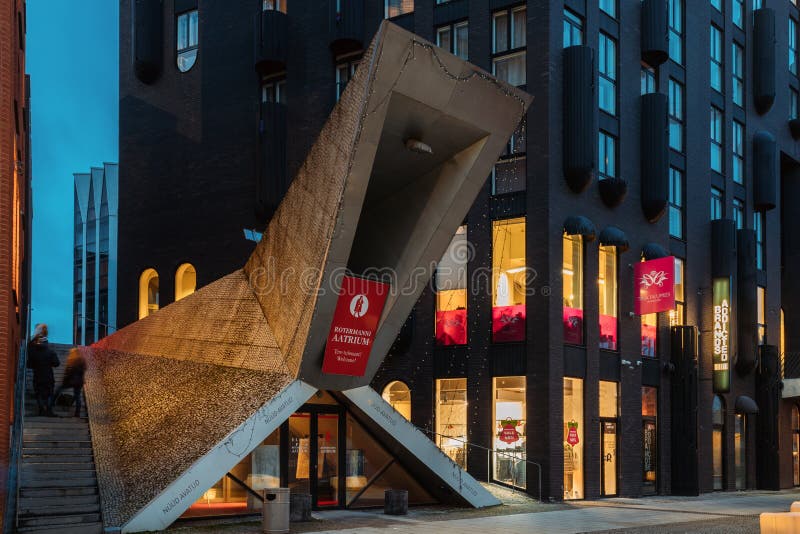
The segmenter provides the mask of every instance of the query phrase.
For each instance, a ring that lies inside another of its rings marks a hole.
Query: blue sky
[[[32,288],[32,323],[45,322],[49,324],[51,341],[67,343],[72,342],[72,322],[73,172],[88,172],[91,166],[101,166],[103,162],[118,162],[118,2],[114,0],[27,0],[27,72],[31,75],[32,171],[34,206]]]

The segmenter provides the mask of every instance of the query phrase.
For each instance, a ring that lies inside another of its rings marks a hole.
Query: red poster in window
[[[600,345],[600,349],[617,350],[617,318],[615,317],[601,314],[599,315]]]
[[[467,313],[467,309],[455,309],[457,310],[441,311],[436,312],[436,343],[441,346],[454,345],[463,345],[467,343],[467,324],[466,326]]]
[[[568,432],[566,440],[569,445],[573,447],[579,443],[578,428],[578,423],[574,421],[571,421],[567,423],[568,428]]]
[[[526,306],[522,305],[492,307],[492,335],[493,342],[506,342],[525,341],[526,311]]]
[[[348,276],[344,276],[326,345],[322,368],[324,373],[354,376],[364,376],[378,323],[388,294],[389,284]]]
[[[583,309],[565,307],[563,309],[563,318],[562,316],[564,335],[564,342],[569,344],[582,345],[583,343]]]
[[[674,269],[675,261],[673,255],[662,258],[636,263],[634,267],[634,274],[638,292],[635,298],[635,314],[640,315],[667,311],[675,308],[674,285]]]
[[[643,356],[656,357],[656,345],[657,327],[654,325],[648,325],[643,323],[641,326],[642,354]]]
[[[499,423],[500,429],[498,433],[499,440],[508,444],[512,444],[516,442],[520,439],[520,435],[516,428],[520,423],[518,420],[514,420],[509,417]]]

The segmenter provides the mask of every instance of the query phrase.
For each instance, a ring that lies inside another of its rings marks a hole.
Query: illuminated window
[[[142,319],[150,315],[159,309],[159,279],[158,274],[155,269],[149,268],[141,274],[139,282],[139,319]]]
[[[563,237],[563,261],[562,268],[563,290],[563,319],[564,343],[583,345],[583,250],[582,235],[565,235]]]
[[[387,402],[407,420],[411,421],[411,392],[408,386],[404,383],[400,381],[392,381],[383,389],[382,398]]]
[[[584,25],[583,18],[572,11],[568,9],[564,9],[563,32],[563,47],[566,48],[570,46],[580,45],[583,44],[583,39]]]
[[[747,486],[747,456],[746,451],[747,431],[747,419],[746,414],[736,413],[734,421],[734,445],[735,467],[735,488],[738,490],[744,490]]]
[[[414,12],[414,0],[385,0],[385,18],[393,18],[405,14]]]
[[[599,273],[598,277],[600,348],[611,350],[618,350],[617,320],[618,312],[617,269],[617,259],[616,246],[599,246]]]
[[[564,496],[564,500],[584,499],[584,464],[583,460],[584,428],[583,405],[584,401],[583,394],[583,380],[578,378],[572,378],[564,377],[563,382],[563,428]]]
[[[354,75],[361,58],[359,52],[355,57],[353,56],[345,57],[338,59],[335,69],[336,73],[336,101],[338,101],[344,91],[347,84]]]
[[[447,25],[436,29],[436,45],[450,52],[464,60],[468,60],[468,22],[464,21],[456,24]]]
[[[466,378],[457,378],[455,379],[437,379],[436,384],[437,400],[436,409],[437,446],[463,469],[467,469],[467,382]]]
[[[658,441],[657,426],[658,401],[657,394],[658,390],[654,387],[642,386],[642,418],[643,422],[642,431],[642,471],[643,493],[656,493],[657,489]]]
[[[712,454],[713,476],[713,490],[722,490],[724,487],[724,476],[723,455],[725,423],[725,411],[724,402],[720,396],[715,394],[712,405]]]
[[[758,342],[760,346],[766,344],[766,291],[764,287],[758,285],[757,290],[757,314],[758,336]]]
[[[599,411],[601,431],[601,453],[600,458],[602,467],[601,472],[601,495],[606,496],[613,496],[618,494],[618,434],[619,392],[618,383],[600,380],[599,385]]]
[[[199,41],[198,34],[198,10],[196,9],[177,15],[177,66],[182,73],[190,70],[196,61]]]
[[[193,293],[196,288],[196,270],[190,263],[184,263],[176,270],[175,285],[175,301],[179,300]]]
[[[646,314],[641,316],[641,355],[648,357],[657,357],[656,347],[657,349],[657,314],[653,313],[651,314]]]
[[[268,11],[272,10],[279,11],[286,13],[287,11],[287,0],[262,0],[262,11]]]
[[[675,308],[669,312],[670,316],[670,325],[672,326],[685,325],[685,298],[684,267],[684,260],[675,257],[675,280],[674,284],[675,304]]]
[[[791,410],[792,447],[793,477],[793,484],[796,486],[800,486],[800,410],[796,404]]]
[[[435,278],[436,296],[436,341],[438,345],[462,345],[467,343],[467,264],[469,253],[467,238],[467,226],[460,226],[437,267]]]
[[[493,40],[492,53],[492,62],[493,74],[499,79],[503,80],[512,85],[521,86],[526,85],[526,44],[527,40],[526,31],[526,8],[524,6],[500,11],[493,13],[492,26],[492,36]]]
[[[525,304],[527,275],[525,249],[525,218],[494,221],[492,241],[493,251],[492,285],[493,289],[492,330],[493,342],[523,341],[525,337],[525,324],[526,311]]]
[[[712,24],[710,27],[710,80],[711,88],[719,92],[723,92],[723,35],[721,30]]]
[[[497,377],[493,379],[494,401],[493,409],[494,413],[494,462],[493,477],[495,481],[522,488],[526,488],[526,470],[525,466],[526,450],[526,395],[525,376],[515,376],[511,377]]]

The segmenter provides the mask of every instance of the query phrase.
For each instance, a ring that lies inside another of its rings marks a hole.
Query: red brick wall
[[[24,316],[24,305],[26,298],[23,281],[25,230],[31,227],[22,223],[29,181],[27,176],[28,134],[25,113],[27,105],[24,53],[25,4],[23,0],[0,0],[0,517],[4,517],[5,496],[9,455],[9,432],[13,419],[14,379],[19,345],[22,335],[21,320]]]

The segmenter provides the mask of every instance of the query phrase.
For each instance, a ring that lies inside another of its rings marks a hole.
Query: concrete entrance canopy
[[[382,24],[246,266],[86,349],[89,366],[86,389],[105,526],[122,528],[125,533],[166,527],[319,389],[345,392],[368,385],[509,138],[529,106],[532,97],[388,22]],[[378,273],[391,287],[363,377],[322,374],[322,356],[344,272],[366,277]],[[478,506],[497,504],[496,500],[417,432],[377,396],[363,390],[342,396],[406,451],[407,460],[442,485],[438,497]]]

